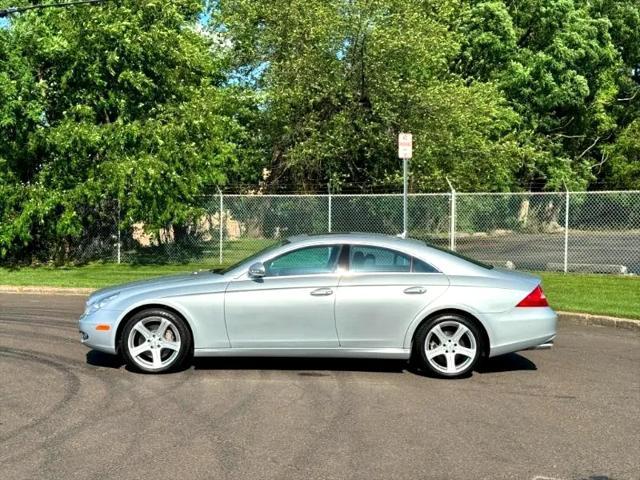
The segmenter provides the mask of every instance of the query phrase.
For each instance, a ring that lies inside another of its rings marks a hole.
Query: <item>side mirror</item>
[[[261,278],[265,276],[266,274],[266,270],[264,264],[261,262],[256,262],[249,267],[249,269],[248,273],[250,277],[255,278]]]

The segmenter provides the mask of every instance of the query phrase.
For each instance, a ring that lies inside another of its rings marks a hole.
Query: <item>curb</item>
[[[604,326],[632,330],[640,332],[640,320],[621,318],[608,316],[571,312],[558,311],[558,321],[569,321],[583,325],[594,326]]]
[[[640,332],[640,320],[622,318],[607,316],[573,312],[557,311],[559,321],[567,321],[589,326],[604,326],[632,330]],[[12,286],[0,285],[0,293],[29,294],[52,295],[65,295],[86,296],[98,289],[92,288],[79,288],[24,286]]]
[[[98,289],[92,288],[78,288],[35,286],[14,286],[0,285],[0,293],[29,294],[52,295],[78,295],[85,296],[93,292]]]

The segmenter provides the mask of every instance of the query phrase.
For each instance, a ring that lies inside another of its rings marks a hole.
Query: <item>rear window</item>
[[[389,249],[379,247],[369,246],[351,245],[350,252],[350,271],[357,272],[410,272],[411,268],[411,260],[409,256]]]
[[[381,247],[354,245],[350,245],[350,255],[349,270],[355,272],[382,272],[405,273],[411,272],[422,273],[439,273],[434,267],[416,258],[397,251]]]
[[[439,271],[430,265],[414,257],[413,259],[412,257],[413,265],[413,269],[412,271],[416,273],[439,273]]]

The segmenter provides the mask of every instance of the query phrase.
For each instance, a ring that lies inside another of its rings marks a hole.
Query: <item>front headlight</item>
[[[118,293],[106,297],[101,300],[91,304],[87,305],[85,310],[84,315],[87,315],[95,312],[99,310],[105,306],[120,294]]]

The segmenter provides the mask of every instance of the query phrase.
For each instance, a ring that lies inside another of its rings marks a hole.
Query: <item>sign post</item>
[[[405,238],[408,236],[408,163],[410,158],[412,158],[412,133],[400,133],[398,137],[398,157],[403,160],[403,230],[402,237]]]

